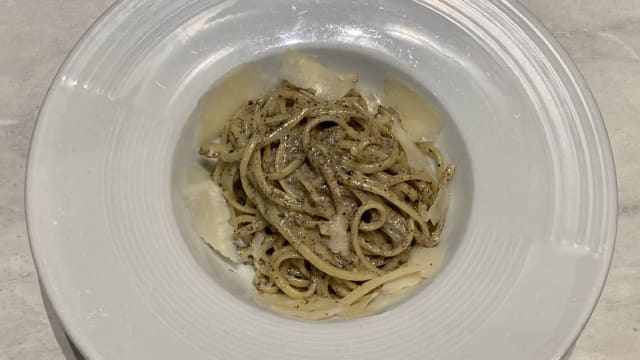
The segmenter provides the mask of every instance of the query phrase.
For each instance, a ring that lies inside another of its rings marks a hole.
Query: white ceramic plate
[[[29,158],[27,188],[27,216],[34,257],[45,289],[71,338],[89,359],[438,359],[558,359],[568,350],[586,323],[603,286],[613,250],[616,220],[616,194],[613,164],[605,130],[594,101],[574,66],[548,33],[517,4],[500,0],[338,1],[131,0],[118,2],[96,23],[71,54],[54,81],[40,113]],[[194,110],[197,101],[210,85],[238,64],[257,59],[267,68],[288,46],[309,51],[336,68],[359,71],[364,80],[374,83],[387,71],[409,80],[439,103],[450,118],[439,141],[449,159],[458,165],[445,241],[448,248],[447,262],[439,275],[409,299],[379,315],[349,321],[309,322],[285,318],[254,306],[231,272],[221,271],[216,257],[194,237],[186,217],[181,188],[187,167],[195,161]]]

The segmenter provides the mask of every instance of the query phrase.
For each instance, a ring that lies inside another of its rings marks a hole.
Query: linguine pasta
[[[455,168],[446,164],[440,150],[431,143],[410,141],[397,112],[380,104],[373,114],[367,101],[354,88],[338,99],[328,100],[311,91],[285,81],[264,95],[241,106],[224,127],[219,137],[201,148],[200,155],[217,161],[211,178],[219,186],[226,201],[232,209],[233,239],[239,262],[251,265],[255,270],[253,285],[274,308],[303,309],[307,318],[324,318],[340,314],[347,315],[358,307],[362,309],[374,303],[384,285],[425,275],[431,263],[409,260],[422,249],[438,247],[444,225],[448,198],[447,188]]]

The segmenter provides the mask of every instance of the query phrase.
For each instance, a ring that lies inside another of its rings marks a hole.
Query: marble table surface
[[[112,0],[0,0],[0,359],[33,360],[49,360],[66,359],[55,339],[46,315],[29,249],[25,225],[23,196],[25,164],[30,137],[39,106],[51,80],[65,56],[88,26],[111,4]],[[522,0],[524,4],[553,32],[574,59],[592,89],[606,122],[616,162],[619,190],[619,228],[615,255],[607,284],[594,314],[573,353],[571,360],[640,360],[640,0]]]

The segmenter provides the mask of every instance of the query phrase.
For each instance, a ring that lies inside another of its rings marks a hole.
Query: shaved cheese
[[[349,254],[349,242],[347,232],[347,226],[345,218],[343,216],[335,215],[330,220],[330,238],[328,242],[328,247],[332,252],[346,256]]]
[[[425,221],[431,221],[432,224],[437,224],[443,217],[446,213],[449,205],[450,194],[449,193],[448,188],[444,187],[438,193],[438,195],[429,209],[425,217]]]
[[[397,123],[392,124],[392,133],[403,149],[407,157],[409,165],[413,170],[420,171],[425,170],[430,172],[430,166],[429,168],[430,161],[429,157],[420,150],[415,143],[403,128]]]
[[[413,142],[424,141],[434,141],[441,130],[443,126],[443,117],[441,113],[433,104],[400,81],[392,77],[386,76],[384,82],[384,94],[383,103],[388,107],[394,108],[400,116],[403,127],[409,135],[409,139]]]
[[[412,266],[422,266],[425,268],[419,274],[424,278],[432,278],[439,270],[442,266],[446,250],[445,246],[440,245],[436,247],[431,248],[415,247],[411,250],[411,254],[409,259],[405,266],[411,267]]]
[[[303,55],[293,50],[289,50],[283,55],[281,69],[281,74],[283,78],[298,87],[314,91],[317,96],[328,101],[334,101],[339,99],[346,95],[354,86],[358,79],[357,74],[349,73],[340,73],[329,69],[308,56]]]
[[[204,95],[199,101],[198,105],[200,121],[197,133],[197,138],[199,146],[204,146],[210,141],[218,137],[221,131],[230,119],[239,108],[250,100],[260,96],[276,83],[276,79],[269,76],[266,72],[262,71],[254,64],[247,64],[223,78],[221,82]]]
[[[255,269],[252,265],[238,264],[237,264],[235,268],[235,272],[239,275],[240,279],[246,284],[249,289],[253,290],[256,289],[252,286],[252,282],[255,275]]]
[[[238,262],[239,260],[232,238],[234,230],[230,223],[231,212],[223,196],[222,191],[214,182],[210,180],[208,173],[203,169],[199,168],[195,168],[189,172],[188,184],[188,207],[191,215],[192,225],[195,231],[203,240],[224,257],[233,262]]]
[[[366,87],[367,88],[358,89],[361,96],[363,98],[367,105],[368,112],[374,116],[378,111],[378,107],[382,104],[381,103],[380,99],[372,88]]]

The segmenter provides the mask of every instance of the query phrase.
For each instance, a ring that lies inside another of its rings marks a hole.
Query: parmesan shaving
[[[445,215],[449,205],[450,194],[448,188],[444,187],[440,189],[434,202],[427,212],[425,217],[425,221],[431,221],[432,224],[437,224]]]
[[[236,265],[235,271],[239,276],[242,281],[246,284],[248,288],[253,289],[252,285],[252,281],[255,275],[255,270],[251,265],[247,265],[240,264]]]
[[[392,133],[398,141],[406,154],[409,165],[413,170],[420,171],[425,170],[431,172],[429,167],[430,161],[429,157],[422,152],[403,128],[397,123],[392,124]]]
[[[345,96],[354,86],[358,79],[357,74],[349,73],[340,73],[329,69],[308,56],[303,55],[293,50],[289,50],[283,55],[281,69],[281,74],[285,80],[298,87],[314,91],[316,96],[328,101],[335,101]]]
[[[365,88],[359,89],[359,93],[367,104],[367,109],[370,114],[374,115],[378,112],[378,108],[381,104],[380,99],[372,88]]]
[[[258,66],[254,64],[247,64],[234,71],[230,74],[226,76],[208,92],[202,97],[198,104],[199,114],[201,119],[197,134],[197,138],[199,146],[206,146],[209,141],[218,137],[221,131],[239,107],[247,103],[248,100],[258,97],[276,83],[276,79],[270,77],[264,72],[259,70]]]
[[[384,82],[384,94],[383,103],[387,106],[395,109],[400,116],[403,127],[409,135],[408,139],[412,142],[427,141],[434,141],[443,127],[443,117],[441,113],[432,103],[400,81],[392,77],[386,76]]]
[[[195,231],[203,240],[224,257],[236,264],[239,260],[233,240],[233,233],[234,229],[230,223],[231,213],[222,194],[222,190],[214,182],[210,180],[207,172],[201,168],[194,168],[189,172],[188,184],[189,182],[187,198],[193,226]]]
[[[430,248],[417,247],[412,250],[410,257],[406,265],[407,267],[416,266],[420,266],[425,268],[419,274],[424,278],[431,278],[441,269],[446,251],[445,246],[441,245],[436,247]]]

